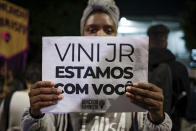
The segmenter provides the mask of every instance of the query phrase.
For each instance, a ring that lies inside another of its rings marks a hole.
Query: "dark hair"
[[[41,66],[40,64],[32,63],[34,64],[29,64],[27,67],[26,71],[25,72],[25,80],[31,83],[34,83],[41,80],[41,73],[42,75]]]
[[[154,36],[158,36],[159,35],[167,37],[169,32],[170,31],[168,27],[162,24],[158,24],[160,25],[155,25],[150,27],[147,32],[147,33],[149,37]]]
[[[4,65],[5,61],[4,59],[0,58],[0,68]]]
[[[147,32],[148,37],[149,35],[150,42],[149,44],[153,45],[155,47],[162,47],[164,42],[168,40],[167,39],[169,32],[170,31],[168,27],[162,24],[158,24],[160,25],[156,25],[149,27],[149,28]]]

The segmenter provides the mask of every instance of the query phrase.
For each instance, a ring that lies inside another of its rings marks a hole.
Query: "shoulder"
[[[169,63],[168,63],[172,70],[180,71],[183,72],[187,72],[187,69],[185,65],[178,61],[174,61]]]
[[[160,64],[151,71],[149,71],[150,78],[152,74],[152,76],[157,76],[155,77],[160,76],[164,77],[166,75],[171,75],[171,70],[168,64],[166,63],[162,63]]]
[[[162,71],[169,70],[170,70],[170,68],[168,64],[166,63],[160,63],[162,64],[158,64],[160,65],[156,68]]]

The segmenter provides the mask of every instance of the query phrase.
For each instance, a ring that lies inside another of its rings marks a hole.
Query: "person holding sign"
[[[83,131],[87,130],[100,131],[119,130],[126,131],[130,130],[135,131],[140,130],[149,131],[162,130],[167,131],[171,130],[172,124],[171,120],[167,114],[163,110],[163,104],[164,98],[162,90],[160,88],[153,84],[145,82],[146,83],[141,82],[132,84],[131,82],[127,83],[126,94],[127,98],[133,103],[149,111],[146,112],[132,112],[124,113],[126,112],[110,113],[81,113],[59,114],[43,114],[41,111],[42,108],[57,104],[57,100],[62,100],[63,98],[61,94],[63,91],[57,88],[51,88],[55,86],[54,82],[46,81],[40,81],[35,83],[31,90],[29,94],[30,100],[30,108],[24,112],[22,120],[22,124],[23,130],[28,131],[42,130],[45,131],[73,131]],[[114,1],[112,0],[89,0],[88,5],[84,11],[83,16],[81,20],[81,35],[86,36],[117,36],[117,26],[119,18],[119,10]]]

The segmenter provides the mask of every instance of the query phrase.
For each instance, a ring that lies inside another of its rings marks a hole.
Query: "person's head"
[[[28,65],[26,70],[25,73],[25,79],[27,86],[32,84],[36,82],[41,80],[41,72],[42,74],[41,69],[41,65],[40,64],[32,63]]]
[[[117,28],[118,24],[119,16],[120,15],[119,10],[114,1],[115,0],[89,0],[88,5],[84,11],[81,20],[80,27],[81,35],[86,36],[116,36],[117,34]]]
[[[149,48],[166,48],[168,43],[167,44],[167,39],[169,31],[169,28],[167,26],[160,24],[159,25],[155,25],[150,27],[147,32],[147,34],[149,37]]]

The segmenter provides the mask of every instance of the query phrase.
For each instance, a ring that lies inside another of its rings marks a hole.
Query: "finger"
[[[160,101],[157,101],[150,98],[146,98],[141,96],[132,94],[127,92],[126,95],[127,96],[134,100],[135,101],[136,101],[145,105],[154,106],[156,106],[156,103]]]
[[[125,90],[128,92],[138,95],[149,98],[151,98],[156,100],[163,101],[163,95],[160,93],[147,90],[134,87],[129,88],[131,87],[129,87]]]
[[[39,81],[35,83],[32,87],[32,89],[34,89],[44,87],[53,87],[55,84],[53,82],[49,81]]]
[[[148,90],[157,92],[161,92],[162,90],[162,89],[151,83],[143,82],[139,82],[141,83],[134,83],[133,86],[139,88]]]
[[[42,94],[61,94],[62,92],[62,90],[57,88],[35,88],[37,89],[32,89],[29,93],[29,95],[30,97]]]
[[[136,96],[128,92],[126,92],[126,96],[130,98],[130,102],[143,108],[147,110],[148,110],[147,106],[148,107],[147,105],[140,102],[136,101],[135,97]]]
[[[159,110],[161,106],[161,102],[153,100],[154,99],[146,98],[142,98],[141,96],[130,94],[132,93],[127,92],[126,95],[126,96],[130,97],[130,101],[135,104],[145,109],[150,110]]]
[[[133,102],[134,104],[139,106],[149,111],[155,111],[160,110],[160,107],[156,106],[153,106],[145,104],[142,103],[137,101],[138,100],[133,100],[132,104]]]
[[[36,102],[43,101],[41,102],[46,101],[53,101],[62,100],[63,98],[63,96],[61,95],[37,95],[39,96],[35,96],[30,99],[30,103],[33,104],[38,103]]]
[[[135,100],[133,100],[132,103],[144,109],[149,110],[149,106],[145,105],[142,103],[138,102]]]
[[[31,107],[32,109],[36,110],[40,110],[42,108],[46,107],[57,104],[57,101],[49,101],[45,102],[39,102],[33,105],[35,106]]]

